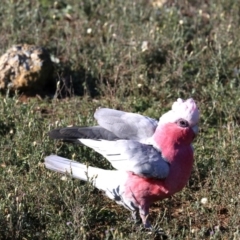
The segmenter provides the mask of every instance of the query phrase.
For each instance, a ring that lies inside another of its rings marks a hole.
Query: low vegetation
[[[240,162],[239,158],[240,146],[239,112],[240,70],[240,4],[235,0],[193,1],[189,0],[175,1],[168,0],[163,6],[159,1],[140,1],[78,0],[60,1],[38,0],[28,1],[24,0],[12,1],[3,0],[0,8],[1,30],[0,53],[3,54],[8,48],[17,43],[26,43],[44,46],[49,50],[55,62],[55,73],[56,91],[50,95],[29,97],[21,93],[3,93],[0,98],[0,181],[0,239],[86,239],[90,240],[111,239],[162,239],[162,236],[144,231],[131,221],[129,212],[106,198],[89,184],[46,170],[43,163],[44,156],[54,153],[102,168],[112,168],[103,158],[85,147],[51,141],[47,135],[49,130],[58,127],[73,125],[85,126],[94,124],[93,114],[96,108],[101,106],[136,112],[156,118],[170,108],[173,101],[180,97],[184,98],[193,97],[199,105],[201,112],[200,134],[194,143],[195,155],[195,164],[191,178],[186,188],[171,198],[154,204],[151,210],[151,220],[156,228],[162,228],[169,239],[240,239],[240,189],[239,182]]]

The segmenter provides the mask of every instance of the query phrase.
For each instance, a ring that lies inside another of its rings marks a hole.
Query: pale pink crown
[[[195,102],[192,98],[190,98],[184,101],[183,99],[179,98],[178,98],[176,102],[174,102],[172,106],[172,110],[169,111],[161,116],[159,120],[159,124],[167,123],[171,122],[171,123],[175,122],[179,119],[182,118],[188,121],[191,127],[192,127],[198,124],[199,118],[200,113]]]

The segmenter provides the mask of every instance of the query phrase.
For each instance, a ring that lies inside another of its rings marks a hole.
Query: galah
[[[79,142],[91,148],[106,158],[116,170],[107,170],[89,166],[55,155],[50,155],[45,158],[45,164],[46,168],[62,173],[70,173],[72,177],[87,181],[91,178],[95,187],[103,191],[111,199],[122,205],[131,212],[135,220],[139,219],[139,214],[145,228],[152,228],[148,219],[149,209],[150,205],[154,202],[168,197],[181,190],[186,185],[191,173],[193,162],[193,148],[191,144],[198,132],[199,111],[196,104],[192,98],[185,100],[179,99],[172,104],[172,109],[160,117],[159,121],[153,119],[139,114],[104,108],[97,109],[94,116],[98,123],[98,126],[86,127],[69,127],[53,130],[49,132],[49,136],[54,139],[61,139],[65,141]]]

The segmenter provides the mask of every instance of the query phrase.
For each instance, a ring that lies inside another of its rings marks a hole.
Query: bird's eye
[[[188,121],[187,121],[183,119],[180,119],[177,121],[177,125],[183,128],[189,127],[189,125]]]

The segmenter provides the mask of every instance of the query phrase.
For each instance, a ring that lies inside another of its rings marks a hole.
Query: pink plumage
[[[57,172],[70,172],[72,176],[87,181],[86,170],[89,177],[97,176],[93,183],[98,188],[104,191],[107,196],[131,211],[135,219],[139,214],[145,227],[150,228],[151,226],[148,220],[149,208],[151,203],[168,197],[181,190],[186,184],[190,176],[193,164],[193,153],[192,142],[198,131],[199,111],[193,99],[184,100],[179,99],[172,105],[172,109],[163,115],[158,122],[156,120],[137,114],[108,109],[98,109],[94,115],[100,126],[88,127],[73,127],[53,130],[49,134],[51,138],[67,140],[68,141],[77,141],[93,149],[104,156],[113,166],[117,170],[105,170],[93,167],[88,168],[83,164],[53,155],[46,157],[45,162],[46,167]]]

